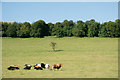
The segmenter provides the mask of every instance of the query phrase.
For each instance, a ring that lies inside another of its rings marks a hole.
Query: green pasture
[[[50,37],[46,37],[44,38],[2,38],[2,77],[5,78],[117,78],[118,76],[118,38],[82,38],[70,37],[58,38]],[[39,70],[34,70],[33,68],[30,70],[23,70],[24,66],[24,64],[29,64],[33,65],[42,62],[47,63],[51,64],[50,65],[59,63],[63,64],[63,66],[60,71],[45,70],[41,71]],[[10,71],[6,70],[9,65],[14,65],[12,64],[16,64],[20,66],[21,68],[20,70]],[[50,44],[51,42],[55,42],[57,43],[56,48],[56,52],[53,52],[51,47]]]

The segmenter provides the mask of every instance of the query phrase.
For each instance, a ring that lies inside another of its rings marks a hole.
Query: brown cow
[[[7,69],[10,70],[16,70],[20,69],[20,66],[14,65],[9,66]]]
[[[53,64],[52,67],[53,72],[54,70],[55,69],[59,70],[62,66],[62,64]]]
[[[39,70],[43,70],[42,67],[35,65],[33,65],[34,69]]]

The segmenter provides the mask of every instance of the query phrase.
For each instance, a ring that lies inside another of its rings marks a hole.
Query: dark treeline
[[[73,36],[78,37],[120,37],[120,19],[118,19],[114,22],[111,21],[103,23],[104,24],[101,24],[97,22],[93,19],[90,20],[85,22],[81,21],[77,21],[76,23],[71,20],[69,22],[68,20],[64,20],[64,21],[60,23],[61,22],[54,23],[56,24],[50,23],[47,24],[42,20],[37,21],[32,24],[28,23],[30,22],[19,23],[13,22],[14,23],[2,22],[2,36],[5,37],[18,37],[22,38],[33,37],[39,37],[50,36],[65,37],[65,36],[69,37]]]

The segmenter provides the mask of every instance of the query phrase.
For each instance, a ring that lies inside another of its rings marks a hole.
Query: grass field
[[[45,38],[2,38],[2,71],[3,69],[2,76],[4,78],[117,78],[118,76],[118,39],[116,38],[77,38],[73,37],[69,38],[70,37],[60,38],[47,37]],[[40,63],[42,62],[49,63],[50,65],[58,63],[64,64],[60,71],[43,70],[43,71],[31,69],[30,71],[24,70],[23,69],[25,63],[32,64]],[[12,64],[16,64],[20,66],[21,66],[21,69],[20,70],[10,71],[7,70],[7,67]],[[56,48],[57,51],[55,52],[50,51],[52,50],[49,42],[55,42],[57,43]]]

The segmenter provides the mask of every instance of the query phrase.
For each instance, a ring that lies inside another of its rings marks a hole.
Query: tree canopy
[[[63,37],[67,36],[69,37],[73,36],[78,37],[120,37],[120,19],[116,19],[115,22],[110,21],[108,22],[103,23],[101,24],[97,22],[93,19],[90,20],[85,22],[84,22],[80,20],[76,22],[71,21],[73,20],[67,21],[69,20],[65,20],[62,22],[57,22],[53,24],[54,23],[45,23],[45,21],[41,20],[39,20],[31,24],[29,22],[19,23],[15,22],[11,23],[6,22],[2,22],[2,37],[19,37],[23,38],[30,37],[39,37],[50,36]]]

